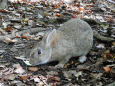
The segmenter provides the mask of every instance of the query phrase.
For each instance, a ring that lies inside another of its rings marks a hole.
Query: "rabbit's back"
[[[59,28],[60,31],[64,33],[63,34],[67,35],[71,37],[72,36],[76,36],[74,35],[81,36],[82,33],[82,36],[84,32],[85,33],[88,31],[92,32],[92,30],[90,26],[88,25],[90,24],[88,24],[84,21],[80,19],[72,19],[64,23],[62,27]],[[72,38],[73,38],[74,37],[72,37]]]
[[[71,50],[72,56],[76,56],[77,53],[77,56],[86,55],[88,53],[92,46],[93,42],[93,32],[90,26],[85,21],[78,19],[72,19],[67,22],[65,23],[64,24],[63,26],[59,28],[59,31],[63,33],[62,39],[63,41],[63,39],[67,41],[66,43],[68,42],[69,45],[68,46],[72,49],[68,52],[68,54]]]

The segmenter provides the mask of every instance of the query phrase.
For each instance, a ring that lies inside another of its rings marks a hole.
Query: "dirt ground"
[[[70,62],[66,63],[64,68],[55,68],[55,65],[59,62],[52,62],[44,65],[36,66],[28,66],[21,56],[25,55],[26,52],[31,50],[32,48],[39,40],[36,39],[39,37],[38,34],[39,33],[33,30],[37,30],[41,32],[44,32],[50,29],[54,29],[54,28],[58,29],[59,26],[68,20],[72,18],[82,18],[91,25],[92,29],[97,31],[97,32],[105,37],[109,37],[115,39],[115,17],[114,0],[99,0],[101,1],[95,0],[96,1],[90,0],[84,0],[80,2],[76,0],[74,3],[68,3],[59,1],[61,0],[56,0],[52,2],[52,0],[47,1],[43,0],[39,1],[41,2],[31,3],[32,4],[24,3],[9,3],[8,5],[8,9],[6,10],[0,10],[0,65],[0,86],[115,86],[115,41],[104,41],[100,39],[99,39],[94,36],[94,43],[92,48],[88,54],[87,57],[87,61],[81,64],[78,60],[78,57],[73,57],[68,61]],[[28,32],[28,30],[34,31],[32,32]],[[13,35],[17,32],[19,34]],[[25,59],[29,59],[26,56]],[[24,33],[22,32],[25,31]]]

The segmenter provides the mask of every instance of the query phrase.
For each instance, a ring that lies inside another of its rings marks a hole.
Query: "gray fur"
[[[81,57],[85,57],[91,48],[93,44],[93,32],[91,28],[85,21],[78,19],[72,19],[68,21],[63,24],[63,26],[62,26],[57,30],[53,30],[49,33],[48,33],[44,36],[42,41],[38,43],[32,51],[31,50],[30,57],[30,62],[33,66],[34,65],[44,64],[51,61],[57,61],[55,60],[59,61],[58,67],[63,67],[66,62],[72,57],[81,56]],[[41,49],[41,51],[42,51],[40,55],[38,55],[38,50]],[[80,60],[81,62],[85,61],[86,58],[82,59],[84,60]]]
[[[8,0],[0,0],[0,9],[7,9],[8,5]]]

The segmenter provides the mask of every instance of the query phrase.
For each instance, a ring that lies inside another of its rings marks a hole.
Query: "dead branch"
[[[99,40],[106,42],[110,42],[115,41],[115,39],[110,37],[106,37],[101,35],[96,31],[92,31],[94,32],[94,37],[98,39]]]

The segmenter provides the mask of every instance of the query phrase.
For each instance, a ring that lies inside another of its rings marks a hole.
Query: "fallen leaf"
[[[26,39],[27,39],[27,36],[21,36],[21,38]]]
[[[15,68],[14,72],[17,73],[21,74],[25,73],[25,71],[21,66],[20,64],[14,64],[13,67]]]
[[[12,27],[8,26],[7,25],[6,32],[10,32],[14,29]]]
[[[16,36],[16,38],[20,38],[20,36]]]
[[[112,16],[106,16],[105,20],[106,18],[106,21],[111,22],[112,22],[113,19]]]
[[[60,81],[58,77],[52,76],[51,75],[48,79],[48,82],[53,82],[51,81],[55,82],[53,81],[58,82]]]
[[[5,40],[6,43],[14,43],[18,41],[14,39],[14,40],[9,39],[11,38],[6,37]]]
[[[106,50],[104,53],[104,60],[115,58],[113,57],[115,56],[110,53],[110,50]]]
[[[40,78],[36,77],[33,77],[34,81],[35,82],[39,82],[37,83],[41,82]]]
[[[98,44],[100,45],[95,46],[100,49],[104,49],[105,47],[105,45],[103,44]]]
[[[83,11],[85,9],[82,7],[80,7],[78,8],[79,12]]]
[[[111,68],[107,66],[105,67],[103,67],[106,73],[107,71],[107,73],[110,72]]]
[[[74,64],[74,61],[71,61],[71,64]]]
[[[6,76],[5,75],[5,79],[10,80],[14,80],[17,76],[14,74],[10,74]]]
[[[115,42],[112,42],[112,45],[115,46]]]
[[[74,0],[63,0],[64,3],[70,4],[74,2]]]
[[[92,76],[97,79],[101,79],[101,78],[103,74],[104,73],[95,73],[97,74],[91,73]]]
[[[28,23],[29,19],[25,19],[24,21],[27,25]]]
[[[36,67],[29,67],[28,70],[32,72],[34,72],[38,71],[38,68]]]
[[[28,78],[28,76],[27,75],[23,75],[19,77],[23,80],[27,80]]]
[[[35,85],[37,86],[47,86],[42,82],[40,82]]]
[[[59,17],[62,15],[58,13],[57,12],[56,16]]]
[[[41,75],[39,75],[39,78],[43,80],[47,80],[47,78],[45,76]]]
[[[38,35],[40,36],[34,37],[34,40],[39,40],[43,38],[43,36],[42,36]]]
[[[3,9],[0,9],[1,14],[2,13],[6,13],[7,12]]]
[[[91,10],[85,10],[86,15],[87,14],[91,13]]]

